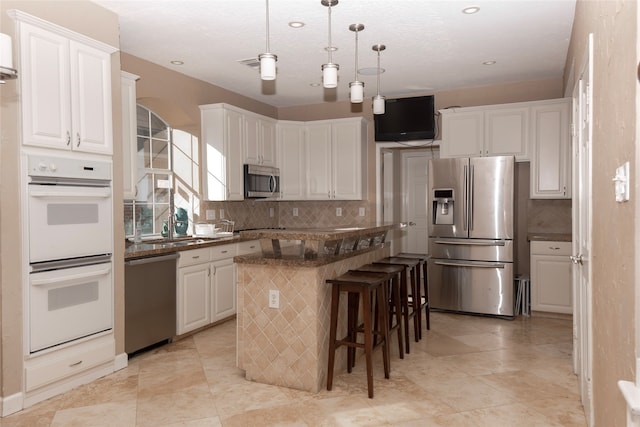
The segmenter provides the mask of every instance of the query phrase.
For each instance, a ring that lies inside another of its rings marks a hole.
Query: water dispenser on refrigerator
[[[432,205],[433,213],[432,218],[435,224],[450,225],[454,223],[454,218],[455,202],[453,193],[453,189],[434,189],[433,192],[433,207]]]

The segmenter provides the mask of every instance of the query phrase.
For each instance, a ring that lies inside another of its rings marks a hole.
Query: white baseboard
[[[23,394],[20,392],[0,399],[2,410],[1,416],[4,417],[20,411],[23,409]]]
[[[114,360],[114,372],[126,368],[128,365],[128,355],[125,353],[120,353],[122,354],[117,355]]]

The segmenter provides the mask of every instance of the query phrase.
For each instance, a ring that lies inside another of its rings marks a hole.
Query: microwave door
[[[436,237],[455,237],[464,238],[468,237],[468,207],[467,198],[468,192],[467,179],[469,172],[469,158],[452,158],[450,159],[432,159],[429,163],[429,181],[427,198],[429,209],[429,236]]]

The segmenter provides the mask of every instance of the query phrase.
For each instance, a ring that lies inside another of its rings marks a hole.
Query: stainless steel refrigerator
[[[510,317],[514,315],[514,225],[514,158],[509,156],[491,157],[440,159],[430,160],[429,170],[428,206],[430,211],[428,276],[431,308]]]

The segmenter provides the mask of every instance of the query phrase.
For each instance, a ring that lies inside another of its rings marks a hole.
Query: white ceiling
[[[381,94],[390,98],[430,93],[459,88],[562,77],[573,22],[575,0],[341,0],[332,9],[332,44],[339,49],[333,53],[333,62],[340,65],[338,89],[312,88],[311,83],[321,83],[321,65],[328,62],[328,9],[318,0],[269,0],[271,53],[277,54],[278,79],[271,82],[261,82],[258,70],[239,63],[266,51],[266,0],[93,0],[119,15],[122,51],[171,69],[277,107],[284,107],[349,99],[348,84],[355,79],[355,33],[347,29],[351,23],[362,23],[366,27],[359,34],[359,69],[376,67],[377,55],[371,47],[379,42],[387,46],[381,54]],[[365,99],[376,94],[376,74],[358,76],[365,84]],[[463,14],[461,9],[472,5],[480,7],[480,11],[472,15]],[[289,21],[303,21],[306,25],[298,30],[288,26]],[[184,65],[172,65],[171,60],[183,61]],[[486,61],[496,61],[495,65],[482,65]]]

